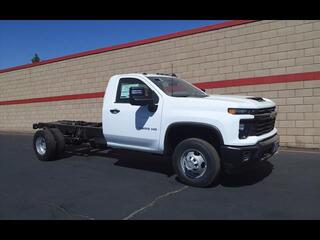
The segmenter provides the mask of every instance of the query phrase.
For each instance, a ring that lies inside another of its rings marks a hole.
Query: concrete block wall
[[[241,79],[255,79],[262,77],[307,73],[320,71],[320,20],[287,20],[269,20],[252,22],[151,43],[79,57],[28,68],[24,68],[12,71],[0,71],[0,131],[11,131],[32,132],[32,123],[42,121],[50,121],[62,119],[93,121],[101,121],[102,97],[85,99],[5,105],[4,101],[90,93],[103,92],[110,77],[115,74],[135,72],[171,72],[171,64],[173,64],[174,72],[181,78],[196,84],[200,84],[204,82],[217,82]],[[319,79],[306,79],[290,82],[282,82],[269,84],[241,85],[207,88],[208,93],[252,95],[267,97],[275,101],[280,108],[276,125],[281,135],[281,144],[284,146],[320,149],[320,76]]]

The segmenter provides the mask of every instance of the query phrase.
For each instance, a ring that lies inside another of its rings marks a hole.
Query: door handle
[[[113,114],[116,114],[120,112],[120,110],[116,109],[112,109],[109,111]]]

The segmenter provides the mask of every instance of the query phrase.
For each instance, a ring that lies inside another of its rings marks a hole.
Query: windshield
[[[195,87],[191,84],[183,80],[178,79],[175,77],[171,77],[156,76],[152,77],[147,77],[155,84],[166,94],[170,96],[177,97],[204,97],[208,96],[207,94]]]

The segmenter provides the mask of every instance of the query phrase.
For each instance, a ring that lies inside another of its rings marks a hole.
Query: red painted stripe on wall
[[[76,58],[106,52],[121,49],[152,43],[184,36],[210,31],[216,30],[229,27],[236,26],[253,22],[255,22],[258,20],[233,20],[222,23],[206,26],[178,32],[150,38],[117,45],[109,47],[101,48],[97,49],[69,55],[42,61],[38,63],[31,64],[27,64],[23,65],[0,70],[0,74],[12,71],[24,69],[33,67],[47,64],[61,61]]]
[[[36,98],[26,99],[14,100],[4,101],[0,101],[0,105],[9,105],[26,104],[30,103],[49,102],[63,101],[70,100],[88,99],[93,98],[100,98],[104,97],[104,92],[97,92],[95,93],[90,93],[78,94],[68,95],[56,96],[48,97]]]
[[[320,80],[320,71],[315,72],[310,72],[290,74],[270,76],[259,77],[247,78],[228,80],[209,82],[197,83],[193,85],[198,86],[196,87],[207,89],[229,87],[242,86],[253,85],[268,84],[281,83],[301,81]],[[48,97],[37,98],[14,100],[4,101],[0,101],[0,105],[12,105],[33,103],[46,102],[64,101],[71,100],[88,99],[93,98],[104,98],[104,92],[97,92],[95,93],[87,93],[81,94],[67,95]]]
[[[287,74],[283,75],[267,76],[260,77],[244,78],[241,79],[227,80],[210,82],[196,83],[195,86],[202,88],[208,89],[213,88],[234,87],[235,86],[245,86],[250,85],[265,84],[282,83],[299,81],[318,80],[320,80],[320,71],[316,71],[318,72],[307,72],[303,73]]]

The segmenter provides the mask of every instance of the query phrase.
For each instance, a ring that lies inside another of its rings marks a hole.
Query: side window
[[[146,91],[147,95],[150,90],[149,87],[140,80],[139,79],[131,78],[123,78],[119,80],[117,91],[116,99],[116,103],[129,103],[129,89],[132,87],[144,87],[149,90]]]

